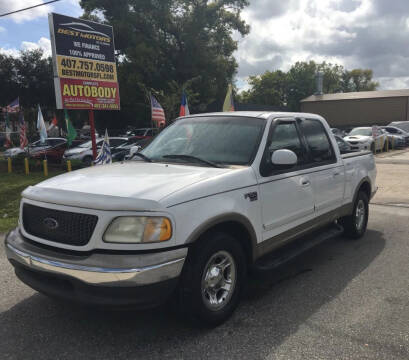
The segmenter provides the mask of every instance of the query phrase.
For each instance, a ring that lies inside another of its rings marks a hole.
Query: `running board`
[[[288,262],[305,252],[323,242],[341,235],[343,234],[344,230],[342,226],[335,223],[321,231],[312,233],[278,249],[260,258],[254,265],[254,270],[259,271],[267,271],[278,267],[283,264]]]

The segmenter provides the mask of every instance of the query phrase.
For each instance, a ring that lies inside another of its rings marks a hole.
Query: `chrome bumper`
[[[6,253],[9,260],[14,261],[30,269],[50,274],[67,276],[91,285],[115,287],[127,287],[149,285],[176,278],[180,275],[187,253],[187,248],[178,249],[159,253],[131,255],[98,254],[82,257],[64,255],[37,247],[24,241],[16,229],[6,237]],[[109,268],[97,265],[110,264]],[[123,266],[132,263],[136,266]]]

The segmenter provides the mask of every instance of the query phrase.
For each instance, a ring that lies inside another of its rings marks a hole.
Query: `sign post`
[[[96,156],[95,127],[93,110],[120,110],[119,90],[114,50],[113,27],[86,20],[74,18],[59,14],[51,13],[49,17],[50,35],[51,39],[55,89],[57,109],[88,110],[94,160]]]

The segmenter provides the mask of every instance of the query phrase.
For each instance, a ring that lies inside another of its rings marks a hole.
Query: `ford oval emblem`
[[[57,229],[59,225],[59,224],[56,219],[49,217],[43,219],[43,223],[48,229],[53,230]]]

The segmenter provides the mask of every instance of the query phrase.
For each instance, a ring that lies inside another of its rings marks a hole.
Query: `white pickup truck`
[[[94,304],[156,306],[171,297],[189,314],[208,324],[215,325],[227,319],[236,308],[249,270],[272,268],[325,238],[343,231],[351,238],[360,238],[366,231],[369,201],[375,192],[376,166],[371,152],[357,152],[341,155],[336,142],[325,120],[318,115],[298,113],[232,112],[195,115],[179,119],[165,130],[143,151],[134,155],[138,160],[84,169],[58,176],[26,189],[22,195],[19,226],[6,237],[6,253],[18,277],[32,288],[51,296]]]

